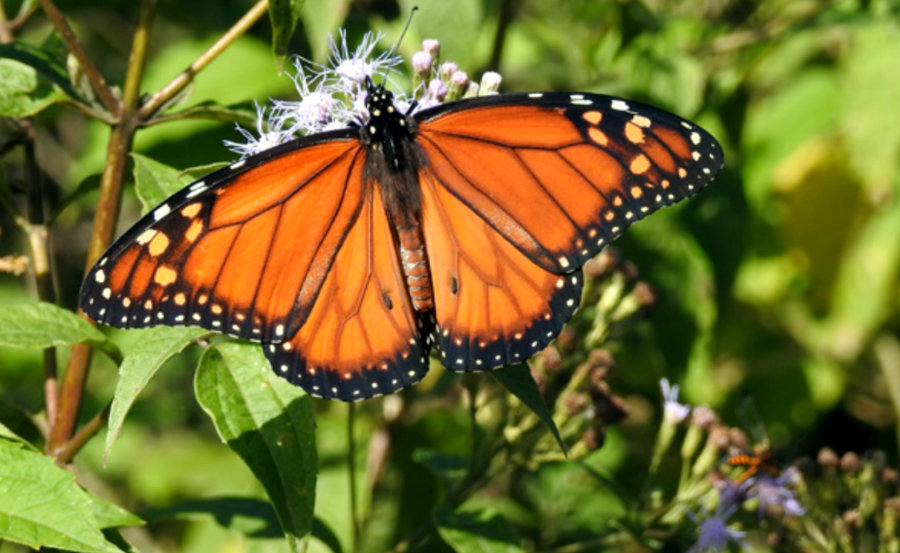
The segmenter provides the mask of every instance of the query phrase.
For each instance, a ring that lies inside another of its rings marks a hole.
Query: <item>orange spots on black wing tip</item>
[[[195,219],[191,224],[186,231],[184,235],[185,238],[188,242],[193,243],[199,235],[203,229],[203,222],[199,219]]]
[[[169,237],[165,233],[157,232],[150,241],[147,250],[151,256],[156,257],[165,252],[170,243]]]
[[[164,287],[168,286],[176,281],[177,277],[177,272],[173,269],[164,265],[158,267],[154,274],[153,280],[157,284]]]
[[[637,125],[630,121],[625,123],[624,129],[624,133],[627,139],[631,142],[636,145],[641,144],[645,141],[645,136],[643,130]]]
[[[630,193],[633,199],[640,199],[643,195],[643,191],[641,187],[639,186],[632,186],[630,189]]]
[[[595,110],[591,110],[583,113],[582,118],[589,123],[593,125],[596,125],[600,123],[603,115],[602,112]]]
[[[194,218],[200,211],[203,205],[199,202],[195,202],[186,206],[179,211],[184,217],[189,218]]]
[[[641,174],[645,172],[649,169],[651,164],[649,160],[645,154],[637,154],[631,161],[629,166],[629,170],[634,174]]]
[[[595,143],[601,146],[606,146],[609,144],[609,140],[605,133],[595,127],[590,127],[587,132],[588,132],[588,137]]]

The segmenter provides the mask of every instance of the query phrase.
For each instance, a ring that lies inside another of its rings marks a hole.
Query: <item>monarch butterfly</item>
[[[525,360],[553,340],[578,307],[582,288],[581,266],[639,218],[696,193],[715,175],[723,161],[720,145],[703,129],[664,111],[628,100],[587,93],[527,93],[487,96],[449,103],[415,112],[397,109],[390,91],[366,78],[368,120],[357,125],[300,138],[235,163],[183,188],[144,216],[109,248],[87,275],[79,295],[82,309],[96,321],[123,328],[190,324],[261,343],[275,372],[313,395],[349,401],[388,393],[421,380],[427,369],[429,350],[436,349],[452,371],[480,371]]]

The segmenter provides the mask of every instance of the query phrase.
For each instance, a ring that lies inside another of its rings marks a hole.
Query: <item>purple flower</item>
[[[731,529],[727,525],[727,518],[738,508],[733,505],[728,509],[720,512],[719,510],[713,515],[700,523],[699,536],[697,541],[690,549],[688,553],[720,552],[732,541],[740,545],[741,541],[745,536],[745,532]]]
[[[697,542],[690,548],[689,553],[721,552],[730,542],[734,542],[739,545],[747,533],[727,527],[728,518],[737,510],[739,504],[739,492],[733,486],[721,491],[719,502],[714,513],[701,521],[694,513],[688,512],[689,518],[699,525],[699,533]]]
[[[748,498],[756,498],[759,502],[758,512],[761,516],[773,509],[782,511],[787,516],[801,516],[805,514],[805,510],[796,498],[794,491],[789,487],[793,484],[792,475],[789,468],[783,475],[776,477],[766,474],[761,474],[748,479],[751,484],[747,491]]]
[[[664,421],[677,424],[682,422],[688,415],[691,409],[689,405],[678,403],[679,387],[677,384],[671,386],[667,378],[662,378],[660,383],[664,400]]]

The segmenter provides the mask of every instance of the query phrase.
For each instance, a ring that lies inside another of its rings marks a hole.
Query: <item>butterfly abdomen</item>
[[[421,229],[417,222],[410,221],[405,224],[396,226],[402,265],[407,287],[414,309],[421,312],[433,308],[433,296],[430,272],[428,265],[428,260]]]

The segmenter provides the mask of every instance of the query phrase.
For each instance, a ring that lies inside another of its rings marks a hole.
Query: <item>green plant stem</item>
[[[0,3],[0,43],[9,43],[13,41],[13,37],[7,17],[4,9],[2,3]]]
[[[355,468],[356,453],[354,428],[355,424],[355,403],[348,403],[347,431],[348,451],[348,460],[347,464],[349,479],[350,509],[351,530],[352,540],[351,550],[355,553],[359,551],[360,537],[360,530],[358,514],[358,505],[356,472]]]
[[[100,411],[83,427],[69,440],[64,443],[58,450],[50,452],[59,464],[65,464],[69,463],[77,452],[86,444],[88,440],[99,432],[106,424],[111,407],[111,402]]]
[[[126,168],[135,130],[138,126],[137,120],[141,81],[143,74],[151,25],[155,11],[156,0],[144,0],[141,5],[138,24],[132,44],[124,88],[119,123],[113,127],[108,145],[106,162],[101,179],[98,207],[88,252],[85,274],[111,241],[117,218]],[[91,347],[77,343],[72,350],[60,394],[59,408],[48,444],[48,451],[57,451],[72,436],[80,407],[91,356]]]
[[[56,299],[51,268],[48,237],[49,233],[45,220],[43,183],[36,158],[33,127],[29,118],[18,121],[19,127],[25,132],[24,148],[27,197],[27,221],[17,218],[28,237],[31,262],[36,292],[41,301],[55,303]],[[43,349],[45,380],[45,407],[48,424],[52,425],[56,418],[58,403],[56,349],[52,347]]]
[[[268,11],[268,0],[259,0],[254,6],[203,54],[199,57],[187,68],[161,89],[150,97],[140,109],[140,116],[142,120],[150,120],[152,116],[181,91],[193,80],[194,76],[211,62]]]
[[[98,95],[106,110],[113,114],[119,114],[119,105],[102,75],[87,55],[62,13],[58,10],[51,0],[38,0],[43,10],[63,39],[70,51],[76,58],[84,71],[93,89]]]

